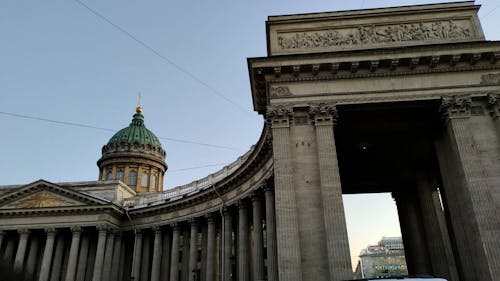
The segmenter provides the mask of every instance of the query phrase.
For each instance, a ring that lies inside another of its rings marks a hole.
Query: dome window
[[[106,178],[106,180],[112,180],[112,171],[108,171]]]
[[[121,170],[117,172],[117,179],[123,182],[124,180],[124,172]]]
[[[128,184],[129,185],[137,185],[137,172],[135,171],[131,171],[129,175]]]
[[[151,180],[151,187],[155,189],[156,189],[157,176],[156,175],[152,175]]]
[[[143,172],[141,178],[141,186],[143,187],[147,187],[148,185],[148,174],[147,172]]]

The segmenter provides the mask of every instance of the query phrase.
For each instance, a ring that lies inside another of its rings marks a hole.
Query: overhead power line
[[[216,164],[209,164],[201,166],[191,167],[187,168],[183,168],[174,170],[170,170],[167,172],[176,172],[192,170],[196,169],[200,169],[210,167],[221,166],[231,164],[229,163],[218,163]]]
[[[493,13],[496,9],[500,8],[500,4],[499,4],[493,8],[481,17],[481,19],[483,19],[487,17]]]
[[[100,13],[86,4],[79,0],[73,0],[86,9],[124,34],[128,37],[148,50],[154,54],[165,62],[169,64],[179,71],[183,73],[198,83],[202,85],[208,89],[211,93],[216,95],[220,98],[233,105],[246,114],[250,114],[250,111],[227,97],[217,90],[186,69],[182,67],[143,41],[137,38],[137,37],[120,26],[116,24]]]
[[[63,121],[34,116],[19,114],[10,112],[0,111],[0,114],[13,117],[40,121],[58,124],[62,125],[66,125],[85,128],[100,130],[112,132],[117,132],[118,130],[100,127],[79,123],[67,121]],[[181,139],[166,137],[157,137],[160,139],[175,142],[204,146],[221,149],[231,150],[240,152],[244,149],[229,146],[217,145],[199,142]]]

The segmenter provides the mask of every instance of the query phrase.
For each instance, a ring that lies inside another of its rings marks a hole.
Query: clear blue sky
[[[26,1],[28,0],[0,1],[0,31],[2,42],[0,49],[0,111],[117,130],[129,125],[137,100],[137,93],[142,91],[142,103],[147,127],[161,137],[213,144],[233,148],[223,149],[166,140],[160,140],[167,152],[168,171],[165,180],[165,188],[177,186],[205,176],[231,162],[246,151],[258,140],[263,124],[263,117],[253,113],[246,58],[266,56],[265,21],[269,15],[291,14],[434,3],[443,1],[379,1],[375,0],[335,1],[258,0],[254,1],[177,1],[108,1],[86,0],[81,1],[152,48],[163,56],[202,81],[196,81],[76,2],[68,0]],[[41,178],[54,182],[96,180],[98,175],[96,163],[100,156],[101,148],[114,133],[109,131],[58,124],[21,118],[0,114],[0,185],[28,183]],[[393,204],[389,196],[361,197],[346,200],[350,229],[354,223],[366,226],[366,218],[375,215],[365,207],[375,201]],[[479,14],[487,40],[500,40],[499,20],[500,10],[498,0],[475,1],[483,6]],[[391,204],[391,211],[381,211],[380,217],[385,222],[393,222],[395,210]],[[381,233],[373,234],[373,243],[383,235],[391,235],[393,231],[381,227]],[[215,94],[206,85],[239,105],[238,107]],[[211,167],[190,169],[207,165]],[[350,230],[351,237],[358,236]]]

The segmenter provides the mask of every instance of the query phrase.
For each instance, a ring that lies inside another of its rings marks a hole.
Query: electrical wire
[[[0,114],[13,117],[34,120],[64,125],[93,129],[106,131],[113,132],[117,132],[118,130],[94,126],[85,124],[66,121],[63,121],[45,118],[34,116],[19,114],[10,112],[0,111]],[[157,137],[160,139],[175,142],[204,146],[221,149],[225,149],[230,150],[241,152],[243,151],[243,149],[234,147],[219,145],[205,143],[193,141],[174,138],[166,137]]]
[[[482,16],[479,18],[483,19],[487,17],[493,13],[496,9],[500,8],[500,4],[496,6],[492,9]]]
[[[73,0],[77,3],[89,11],[93,14],[109,24],[124,34],[128,37],[148,50],[167,63],[179,71],[183,73],[198,83],[202,85],[208,89],[211,93],[217,95],[218,97],[235,106],[241,111],[247,114],[251,113],[249,110],[230,99],[189,71],[165,56],[161,54],[161,53],[120,26],[116,24],[100,13],[86,4],[79,0]]]
[[[215,164],[207,164],[207,165],[191,167],[187,168],[183,168],[174,170],[170,170],[168,171],[169,173],[174,172],[186,171],[191,170],[205,168],[210,167],[221,166],[231,164],[229,163],[219,163]]]

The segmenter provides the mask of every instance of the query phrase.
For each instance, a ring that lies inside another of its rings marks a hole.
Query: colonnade
[[[167,280],[171,281],[260,280],[277,280],[277,264],[274,201],[274,191],[271,186],[253,192],[250,196],[230,205],[226,205],[221,210],[185,220],[142,228],[138,225],[133,229],[112,228],[101,224],[95,226],[54,228],[6,230],[0,232],[0,258],[18,272],[25,272],[29,280],[50,281],[94,281],[115,280],[154,281]]]

